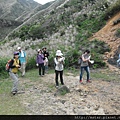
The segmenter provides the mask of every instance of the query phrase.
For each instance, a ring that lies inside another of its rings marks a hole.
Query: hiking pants
[[[21,68],[19,69],[21,72],[23,77],[25,74],[26,63],[21,63]]]
[[[83,76],[84,70],[85,70],[87,74],[87,82],[90,78],[90,73],[89,66],[86,66],[82,67],[81,65],[80,72],[80,79],[81,81]]]
[[[45,71],[45,68],[44,63],[40,63],[42,64],[39,64],[39,75],[44,75]],[[42,74],[41,72],[42,69]]]
[[[60,85],[59,84],[58,80],[58,76],[60,73],[60,80],[62,85],[64,85],[63,80],[63,71],[59,71],[55,70],[55,78],[56,86]]]
[[[13,81],[12,93],[13,92],[17,92],[18,90],[18,86],[19,80],[18,79],[18,75],[12,72],[9,72],[9,74],[11,78]]]
[[[47,74],[48,70],[48,62],[46,62],[45,67],[45,71]]]

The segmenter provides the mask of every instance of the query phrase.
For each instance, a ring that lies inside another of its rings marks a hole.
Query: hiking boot
[[[18,92],[16,91],[10,92],[13,94],[14,95]]]
[[[92,81],[91,80],[87,80],[87,83],[91,83]]]
[[[82,80],[78,81],[81,83],[82,83]]]

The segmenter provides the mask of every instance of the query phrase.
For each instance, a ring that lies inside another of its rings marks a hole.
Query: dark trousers
[[[81,70],[80,76],[80,80],[82,80],[82,78],[84,70],[86,71],[87,75],[87,82],[90,78],[90,73],[89,66],[84,66],[86,67],[81,67],[81,68],[80,72]]]
[[[44,63],[40,64],[39,65],[39,75],[44,75],[45,71]],[[41,72],[42,69],[42,74]]]
[[[64,85],[63,80],[63,71],[59,71],[55,70],[55,78],[56,86],[60,85],[59,84],[58,80],[58,76],[60,73],[60,80],[62,85]]]

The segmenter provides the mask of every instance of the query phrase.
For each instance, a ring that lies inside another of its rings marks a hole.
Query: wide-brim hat
[[[56,53],[56,56],[62,56],[64,54],[60,53]]]
[[[42,50],[40,49],[37,50],[38,52]]]
[[[62,56],[63,55],[61,51],[62,50],[57,50],[56,52],[56,56]]]

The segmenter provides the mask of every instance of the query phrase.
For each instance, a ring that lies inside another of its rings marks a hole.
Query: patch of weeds
[[[49,86],[48,84],[49,91],[51,92],[55,90],[55,85],[54,84],[50,84]]]
[[[64,95],[68,92],[67,91],[63,89],[63,90],[60,91],[60,95]]]
[[[118,29],[115,34],[116,37],[120,38],[120,29]]]
[[[97,80],[103,80],[110,81],[117,80],[115,81],[119,80],[119,79],[118,75],[113,73],[107,72],[102,72],[98,71],[100,72],[93,72],[95,71],[91,72],[91,78]]]

